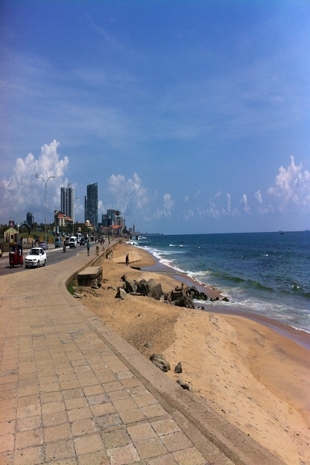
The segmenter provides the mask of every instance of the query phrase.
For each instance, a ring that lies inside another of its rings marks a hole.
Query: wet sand
[[[164,292],[172,290],[183,280],[187,285],[188,277],[168,272],[147,251],[127,244],[119,244],[115,249],[112,259],[103,261],[103,273],[105,281],[101,289],[95,290],[83,288],[84,303],[125,339],[147,357],[156,352],[163,353],[172,366],[167,376],[175,380],[179,377],[190,385],[195,395],[205,398],[213,408],[254,439],[277,455],[288,465],[309,465],[310,433],[310,351],[294,340],[295,331],[267,319],[261,323],[253,320],[249,308],[248,318],[217,313],[215,302],[208,306],[208,311],[187,309],[171,306],[150,298],[128,295],[125,300],[115,298],[117,287],[122,286],[121,276],[126,274],[129,279],[154,279],[162,284]],[[220,294],[215,288],[203,288],[210,298]],[[177,376],[173,370],[178,362],[182,363],[183,373]],[[300,335],[306,346],[309,342],[307,333]],[[130,266],[125,265],[125,255],[129,253]],[[293,335],[289,339],[282,334]]]

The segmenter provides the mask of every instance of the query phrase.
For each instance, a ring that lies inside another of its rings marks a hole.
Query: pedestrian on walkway
[[[126,266],[128,266],[129,262],[129,254],[126,254]]]
[[[90,242],[88,237],[87,242],[87,251],[89,257],[90,254]]]

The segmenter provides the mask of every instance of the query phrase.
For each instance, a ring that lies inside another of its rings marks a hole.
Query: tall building
[[[32,227],[34,224],[34,216],[32,212],[28,212],[26,216],[26,222],[28,225],[28,226]]]
[[[75,189],[69,183],[67,187],[61,187],[61,212],[63,213],[68,217],[72,218],[73,222],[75,222]]]
[[[85,200],[85,223],[88,219],[92,225],[97,231],[98,227],[98,183],[92,183],[94,184],[87,185],[87,194]]]

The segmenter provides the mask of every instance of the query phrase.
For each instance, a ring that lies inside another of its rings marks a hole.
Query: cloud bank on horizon
[[[11,218],[17,223],[24,222],[28,211],[32,211],[37,222],[44,222],[44,180],[36,178],[36,173],[45,178],[55,175],[47,184],[48,220],[52,219],[52,211],[60,208],[60,188],[70,183],[75,188],[77,221],[84,221],[84,199],[87,184],[99,182],[99,221],[107,208],[119,209],[130,228],[133,224],[141,231],[169,233],[208,233],[310,229],[310,58],[306,47],[310,34],[310,4],[304,0],[264,2],[199,1],[141,2],[120,0],[96,2],[79,2],[74,10],[67,2],[51,2],[10,0],[1,6],[0,25],[0,222],[6,225]]]
[[[216,192],[212,198],[196,200],[202,195],[200,191],[193,195],[197,208],[188,208],[188,204],[192,199],[188,196],[183,199],[173,199],[170,193],[164,194],[160,200],[157,192],[151,192],[136,172],[127,180],[123,174],[113,174],[105,178],[101,177],[99,183],[99,190],[106,190],[111,203],[105,204],[100,198],[98,204],[98,212],[100,216],[108,208],[114,208],[120,210],[123,216],[137,219],[146,224],[160,218],[171,217],[178,209],[178,216],[183,219],[184,223],[198,223],[213,218],[219,219],[225,217],[258,214],[262,216],[277,214],[289,214],[297,210],[306,215],[310,215],[310,172],[302,167],[302,163],[296,164],[293,156],[291,156],[290,163],[286,168],[281,166],[274,178],[272,183],[263,193],[259,190],[242,194],[241,198],[233,201],[231,193]],[[43,221],[42,212],[44,191],[46,180],[47,203],[51,219],[53,210],[60,208],[60,188],[68,184],[68,179],[66,175],[70,161],[68,156],[60,157],[58,150],[60,143],[55,140],[48,144],[44,144],[38,157],[31,153],[22,158],[17,158],[12,175],[8,179],[4,178],[0,180],[0,196],[2,200],[0,208],[0,218],[14,218],[25,219],[26,212],[31,211]],[[83,215],[83,200],[77,203],[77,210]],[[50,176],[56,177],[47,182]],[[36,178],[36,174],[44,179]]]

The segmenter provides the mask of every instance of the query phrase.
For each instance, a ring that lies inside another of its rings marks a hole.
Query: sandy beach
[[[129,279],[154,279],[161,284],[164,292],[168,292],[181,284],[171,274],[148,271],[136,269],[146,267],[151,270],[156,261],[150,254],[139,248],[124,243],[117,245],[111,258],[102,261],[104,282],[100,289],[82,288],[83,303],[89,307],[115,331],[147,357],[154,353],[163,353],[172,367],[166,375],[175,380],[180,378],[189,384],[194,394],[207,400],[214,409],[223,415],[231,422],[262,445],[277,455],[288,465],[310,465],[310,351],[266,326],[246,318],[177,307],[146,297],[127,295],[126,300],[116,299],[116,289],[122,286],[121,278],[125,273]],[[174,368],[178,362],[182,362],[183,374],[174,374]],[[205,288],[208,297],[217,295],[217,290]],[[130,265],[126,267],[125,258],[128,252]]]

